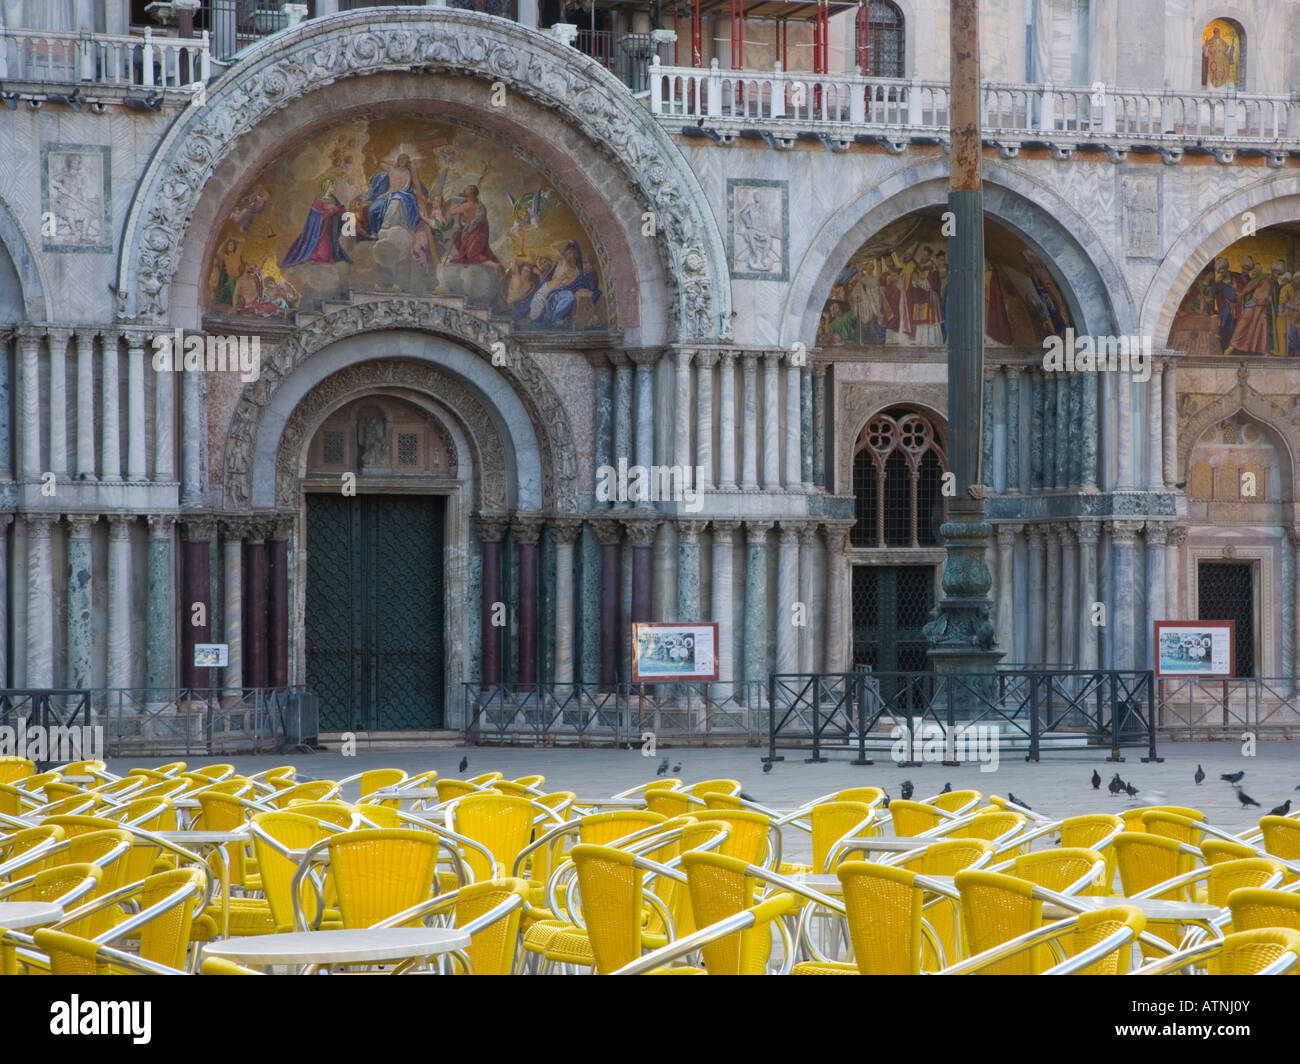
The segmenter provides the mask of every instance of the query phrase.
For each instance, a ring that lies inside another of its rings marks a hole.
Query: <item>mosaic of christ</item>
[[[598,330],[608,326],[607,296],[592,243],[574,211],[539,172],[500,143],[467,129],[414,117],[352,119],[309,136],[278,157],[241,191],[221,228],[206,275],[206,317],[292,321],[294,310],[319,310],[324,300],[345,300],[361,292],[457,296],[521,330]]]
[[[817,341],[820,346],[943,346],[947,341],[947,240],[938,211],[908,215],[884,227],[855,253],[836,279],[822,312]],[[1073,325],[1072,314],[1062,290],[1043,261],[1019,240],[996,224],[986,220],[984,278],[985,306],[985,342],[992,345],[1024,345],[1038,347],[1047,336],[1059,335]]]

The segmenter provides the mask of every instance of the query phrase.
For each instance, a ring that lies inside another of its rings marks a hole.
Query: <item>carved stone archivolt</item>
[[[285,380],[320,350],[341,340],[386,329],[415,329],[451,338],[489,362],[493,348],[505,352],[504,364],[493,367],[507,378],[528,412],[541,452],[543,501],[557,512],[576,512],[577,458],[572,430],[563,404],[536,360],[489,323],[467,312],[409,296],[352,305],[316,319],[276,346],[264,358],[259,379],[244,388],[232,416],[224,461],[226,494],[233,507],[244,508],[251,504],[252,455],[260,419]],[[496,482],[488,482],[499,470],[501,499],[506,498],[505,460],[498,466],[480,461],[478,468],[483,470],[482,492],[497,492]],[[483,423],[491,423],[486,412],[470,390],[445,373],[440,376],[482,411]],[[295,457],[306,440],[299,438],[291,444]],[[372,363],[364,363],[366,376],[373,385]],[[427,363],[409,363],[414,369],[435,370]],[[277,498],[284,489],[278,479]]]
[[[1290,403],[1284,406],[1273,399],[1254,390],[1241,375],[1232,391],[1215,396],[1183,394],[1179,396],[1178,408],[1179,414],[1177,453],[1177,480],[1186,483],[1192,451],[1208,429],[1242,412],[1272,431],[1282,440],[1291,456],[1300,455],[1300,409]],[[1292,476],[1296,479],[1300,463],[1293,463]],[[1300,484],[1293,484],[1293,492],[1300,488]]]
[[[272,114],[320,88],[346,78],[384,72],[425,72],[475,76],[504,85],[559,113],[622,168],[647,209],[653,212],[667,277],[677,285],[677,336],[705,340],[730,338],[731,320],[725,249],[698,181],[668,136],[610,72],[572,47],[504,20],[451,8],[390,9],[379,27],[366,12],[310,20],[247,53],[239,64],[210,88],[205,106],[190,109],[170,131],[146,174],[127,223],[118,273],[119,317],[160,323],[166,320],[169,293],[190,219],[217,164],[237,148],[238,139]]]
[[[281,435],[276,462],[276,506],[287,509],[296,505],[305,447],[326,417],[352,396],[380,388],[405,389],[437,398],[448,410],[456,414],[469,441],[477,478],[475,506],[496,510],[507,505],[507,450],[486,408],[466,385],[438,367],[421,363],[395,360],[357,364],[331,375],[315,387],[294,410]],[[453,438],[435,418],[429,417],[454,463],[455,447]]]

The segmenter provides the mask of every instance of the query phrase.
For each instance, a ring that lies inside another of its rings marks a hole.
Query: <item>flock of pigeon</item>
[[[1220,779],[1229,783],[1235,790],[1243,809],[1251,807],[1261,808],[1260,803],[1245,793],[1239,784],[1246,774],[1244,770],[1233,773],[1221,774]],[[1107,787],[1112,795],[1127,794],[1130,798],[1134,798],[1141,792],[1130,782],[1125,782],[1117,772]],[[1273,816],[1285,816],[1289,814],[1292,802],[1288,799],[1283,804],[1272,809],[1269,814]],[[1199,763],[1193,778],[1196,785],[1200,785],[1208,777]],[[1090,780],[1094,790],[1101,789],[1102,777],[1095,769]]]

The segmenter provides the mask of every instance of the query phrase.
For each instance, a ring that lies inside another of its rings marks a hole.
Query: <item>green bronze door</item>
[[[446,500],[435,496],[309,494],[307,508],[307,591],[306,600],[307,682],[320,698],[320,725],[323,730],[399,730],[439,728],[443,721],[443,615],[443,525]]]

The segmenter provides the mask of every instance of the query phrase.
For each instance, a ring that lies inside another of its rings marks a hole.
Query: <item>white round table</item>
[[[468,947],[472,938],[466,931],[450,928],[381,928],[370,929],[297,932],[233,938],[205,944],[203,954],[255,966],[325,964],[353,964],[391,962],[433,956]]]
[[[20,930],[55,923],[64,916],[64,908],[56,903],[44,902],[0,902],[0,927],[10,930]]]

